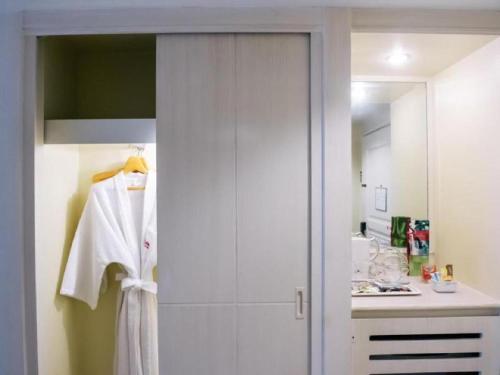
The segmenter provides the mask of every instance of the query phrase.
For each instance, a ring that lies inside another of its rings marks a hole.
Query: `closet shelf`
[[[45,120],[44,143],[49,144],[90,144],[137,143],[155,143],[156,139],[156,119],[152,118],[142,118],[138,119],[69,119]]]

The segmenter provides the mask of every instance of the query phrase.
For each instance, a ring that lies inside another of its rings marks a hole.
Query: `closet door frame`
[[[24,148],[25,208],[25,319],[28,374],[37,374],[36,314],[34,210],[35,157],[43,132],[43,91],[37,45],[37,37],[46,35],[152,33],[157,34],[180,33],[305,33],[310,37],[310,210],[311,287],[310,352],[310,375],[330,375],[350,372],[351,342],[350,323],[351,306],[350,298],[350,127],[350,13],[348,9],[305,8],[300,10],[282,9],[227,9],[203,10],[199,9],[143,10],[118,10],[108,13],[96,10],[78,11],[49,11],[25,12]]]

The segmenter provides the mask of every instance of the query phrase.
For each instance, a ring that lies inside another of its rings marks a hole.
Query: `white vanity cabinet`
[[[437,294],[429,286],[415,281],[416,286],[422,291],[422,296],[386,297],[355,297],[352,302],[353,366],[352,375],[425,374],[469,374],[496,375],[500,373],[500,356],[498,352],[500,341],[500,306],[499,302],[460,283],[458,293],[448,294]]]

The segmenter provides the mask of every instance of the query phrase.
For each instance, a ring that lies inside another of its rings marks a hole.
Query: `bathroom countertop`
[[[423,294],[416,296],[393,296],[383,297],[379,296],[373,297],[362,296],[360,297],[352,297],[352,318],[381,318],[414,317],[439,317],[462,316],[485,316],[500,315],[500,301],[486,295],[460,282],[458,284],[457,292],[453,293],[438,293],[432,290],[432,283],[424,283],[418,278],[411,278],[411,284],[419,289]]]

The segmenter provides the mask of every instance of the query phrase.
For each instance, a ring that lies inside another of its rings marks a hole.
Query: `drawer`
[[[498,354],[500,335],[500,317],[454,317],[452,318],[407,318],[385,319],[352,319],[353,344],[352,348],[353,362],[353,375],[384,375],[388,374],[401,375],[419,374],[436,375],[454,374],[473,375],[500,375],[500,358]]]

